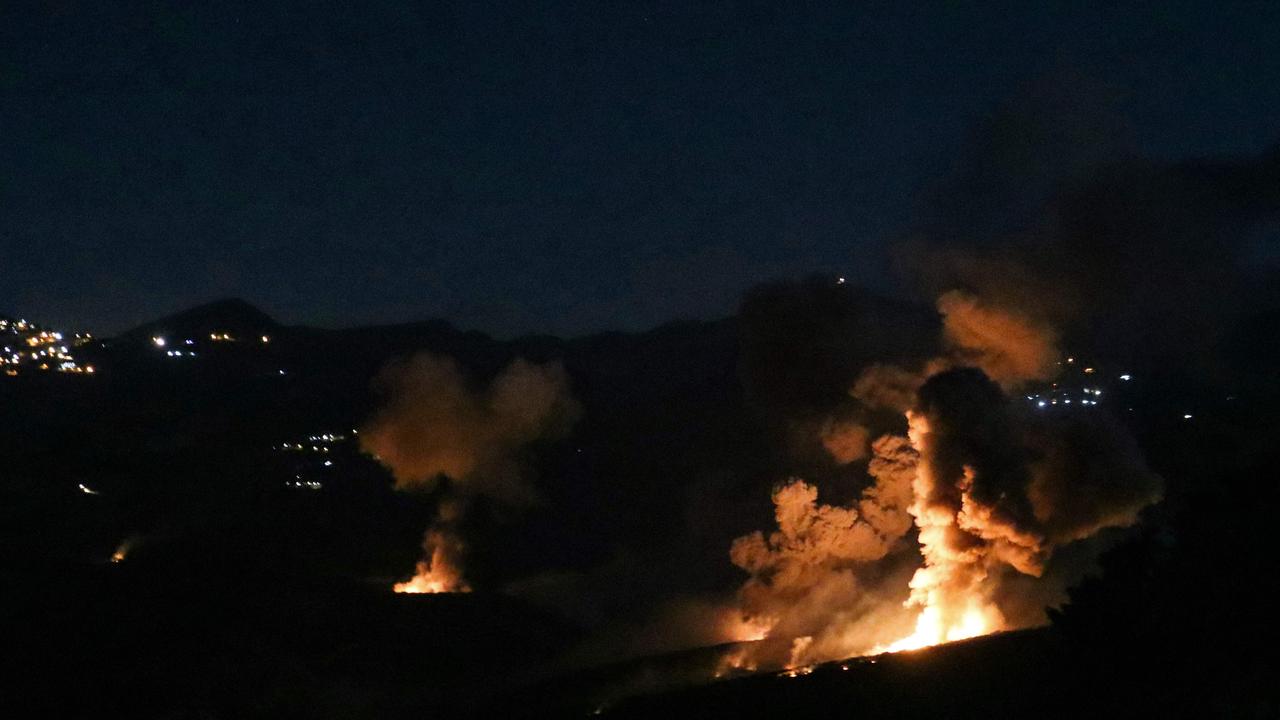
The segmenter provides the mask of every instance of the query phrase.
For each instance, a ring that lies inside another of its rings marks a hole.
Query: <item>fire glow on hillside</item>
[[[422,594],[451,593],[464,593],[472,590],[463,578],[461,570],[451,556],[452,553],[460,550],[457,543],[451,541],[444,533],[437,530],[429,530],[424,541],[424,546],[427,556],[417,563],[415,575],[409,580],[395,584],[392,589],[397,593]]]

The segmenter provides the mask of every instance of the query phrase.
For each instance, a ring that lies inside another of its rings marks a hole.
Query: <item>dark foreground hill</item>
[[[1273,707],[1249,657],[1215,655],[1211,661],[1222,665],[1209,673],[1184,675],[1156,654],[1138,649],[1121,657],[1105,654],[1098,648],[1077,646],[1051,628],[1007,633],[917,651],[827,663],[804,669],[723,681],[672,692],[632,697],[598,707],[600,716],[615,718],[672,718],[743,717],[830,718],[834,717],[924,719],[948,718],[1211,717],[1261,717]],[[1254,674],[1244,683],[1225,685],[1218,680],[1222,671]]]
[[[204,553],[135,558],[118,565],[48,567],[39,575],[28,575],[22,586],[7,585],[3,700],[6,717],[263,717],[372,718],[424,712],[454,714],[508,689],[535,671],[540,661],[563,650],[578,637],[575,629],[553,616],[510,597],[489,594],[412,596],[392,594],[385,586],[321,578],[287,565],[274,566],[260,558],[231,556],[206,547]]]

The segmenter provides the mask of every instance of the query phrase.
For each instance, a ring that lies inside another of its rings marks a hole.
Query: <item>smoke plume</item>
[[[862,425],[851,421],[843,421],[830,418],[822,425],[820,436],[823,447],[837,464],[846,465],[866,457],[869,437],[869,430]]]
[[[506,507],[521,508],[537,502],[537,494],[523,465],[522,452],[533,442],[558,438],[568,432],[580,409],[570,393],[568,376],[559,364],[536,365],[517,358],[486,387],[471,386],[454,360],[425,353],[388,364],[375,380],[374,386],[386,399],[359,434],[362,449],[376,458],[392,472],[399,490],[431,489],[443,478],[448,478],[448,493],[424,539],[425,554],[413,579],[397,585],[397,591],[414,592],[464,591],[469,589],[461,573],[466,546],[458,529],[469,502],[484,496]]]
[[[874,480],[857,502],[845,508],[818,503],[818,488],[795,478],[773,492],[777,529],[767,537],[759,531],[736,539],[730,550],[731,561],[752,576],[740,592],[743,613],[749,621],[769,628],[768,637],[752,662],[787,661],[795,638],[818,638],[819,645],[825,644],[824,632],[848,632],[832,622],[834,613],[850,618],[866,600],[863,580],[869,566],[889,556],[912,525],[907,511],[912,499],[912,480],[916,463],[915,452],[903,437],[885,436],[873,443],[873,456],[867,472]]]
[[[1088,537],[1106,527],[1125,527],[1137,521],[1139,511],[1161,499],[1162,482],[1146,468],[1132,443],[1098,413],[1036,415],[1012,403],[996,384],[978,369],[960,368],[933,376],[919,389],[917,407],[908,414],[911,442],[920,455],[911,510],[916,521],[924,564],[912,578],[910,604],[922,608],[915,633],[888,649],[902,649],[969,637],[1005,627],[1006,618],[992,599],[998,589],[1002,565],[1025,575],[1039,577],[1057,546]]]
[[[1017,621],[1009,621],[998,600],[1006,577],[1040,578],[1057,547],[1093,536],[1102,529],[1132,525],[1143,508],[1161,499],[1161,481],[1145,467],[1133,441],[1101,411],[1036,413],[1005,393],[1026,383],[1050,379],[1057,367],[1056,333],[1040,320],[960,291],[944,293],[936,304],[942,319],[942,355],[918,363],[915,369],[881,363],[865,366],[848,393],[865,407],[891,409],[907,419],[906,437],[890,433],[876,441],[868,472],[874,482],[848,507],[818,504],[818,488],[795,478],[773,493],[777,531],[743,536],[732,544],[730,560],[752,576],[739,592],[744,614],[770,627],[765,641],[737,661],[747,665],[784,662],[793,665],[872,651],[907,649],[986,633],[1030,621],[1019,608]],[[917,553],[905,539],[914,523]],[[853,432],[824,432],[823,441]]]
[[[1057,328],[1065,345],[1077,353],[1109,356],[1137,373],[1177,372],[1179,382],[1235,382],[1251,355],[1223,345],[1259,318],[1273,318],[1279,303],[1275,241],[1280,213],[1280,149],[1274,147],[1253,157],[1209,158],[1169,162],[1140,159],[1109,118],[1120,106],[1070,78],[1029,87],[996,112],[976,134],[972,150],[957,174],[936,187],[896,247],[898,266],[932,297],[958,287],[999,306],[1020,308],[1045,325]],[[981,365],[995,379],[1004,384],[1002,376]]]
[[[951,291],[942,295],[937,302],[938,311],[942,315],[946,348],[956,364],[980,367],[986,374],[1008,388],[1026,381],[1047,379],[1054,371],[1059,355],[1056,344],[1056,334],[1049,328],[1014,310],[984,304],[975,296],[959,291]]]

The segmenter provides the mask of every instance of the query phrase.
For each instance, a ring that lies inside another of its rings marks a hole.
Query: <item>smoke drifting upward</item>
[[[1138,373],[1177,373],[1177,381],[1240,382],[1240,374],[1249,370],[1251,353],[1228,345],[1259,318],[1273,323],[1280,300],[1275,239],[1280,228],[1280,146],[1251,157],[1197,159],[1173,163],[1140,159],[1112,119],[1120,109],[1118,98],[1095,92],[1077,78],[1046,78],[1049,82],[1029,87],[995,112],[974,137],[975,143],[956,176],[940,181],[894,249],[898,266],[931,296],[960,287],[1000,306],[1020,308],[1057,329],[1072,351],[1096,357],[1104,354]],[[1004,378],[981,366],[1003,384]]]
[[[823,446],[834,461],[842,466],[866,457],[869,431],[866,427],[853,422],[829,419],[823,424],[820,435]]]
[[[398,489],[407,491],[432,488],[442,478],[449,478],[448,496],[424,538],[425,555],[413,579],[396,585],[396,592],[448,592],[469,590],[462,573],[465,544],[457,529],[470,501],[482,495],[510,508],[527,507],[538,497],[521,463],[521,453],[530,443],[564,436],[580,411],[570,392],[567,374],[559,364],[536,365],[517,358],[485,388],[472,388],[454,360],[423,353],[388,365],[375,380],[375,388],[387,398],[359,434],[362,449],[375,457],[392,472]]]
[[[1051,328],[1018,311],[984,302],[966,292],[954,290],[943,294],[937,301],[937,309],[943,320],[942,337],[944,354],[921,363],[918,370],[910,370],[896,364],[874,363],[864,368],[849,391],[850,396],[869,408],[882,408],[904,413],[914,405],[917,391],[927,378],[953,367],[977,367],[1009,389],[1029,381],[1049,379],[1055,371],[1059,353],[1056,334]]]
[[[938,298],[937,307],[944,320],[944,338],[947,348],[957,364],[979,367],[990,377],[1008,388],[1029,380],[1042,380],[1052,376],[1059,356],[1056,344],[1056,334],[1049,328],[1016,311],[983,304],[975,296],[959,291],[950,291]]]
[[[1132,525],[1143,508],[1161,499],[1161,482],[1144,464],[1133,441],[1101,412],[1032,413],[1005,393],[1029,381],[1051,379],[1059,357],[1053,330],[1032,317],[954,290],[938,299],[945,355],[921,362],[917,371],[886,363],[868,365],[848,393],[866,408],[886,408],[905,414],[908,436],[886,435],[875,442],[868,472],[874,481],[858,501],[846,507],[817,504],[818,488],[794,478],[773,494],[778,530],[766,537],[758,532],[737,539],[730,550],[731,561],[752,575],[739,593],[745,617],[770,627],[765,641],[738,662],[748,665],[784,662],[794,665],[874,651],[907,649],[978,635],[1039,620],[1020,609],[1012,622],[1000,604],[1002,584],[1009,577],[1040,578],[1057,547],[1093,536],[1102,529]],[[821,436],[834,458],[856,455],[844,440],[858,432],[828,427]],[[905,541],[914,520],[918,553]]]
[[[568,377],[559,364],[536,365],[519,358],[502,371],[487,389],[472,389],[456,363],[451,359],[423,353],[388,365],[375,380],[375,387],[387,400],[360,432],[361,448],[376,457],[393,472],[399,490],[429,487],[442,476],[450,478],[461,496],[485,495],[511,505],[527,505],[537,496],[520,469],[518,454],[522,447],[535,440],[562,437],[576,418],[579,408],[570,393]]]
[[[920,388],[918,407],[908,414],[911,442],[920,454],[911,513],[915,517],[925,564],[912,578],[910,603],[921,608],[915,633],[887,649],[906,649],[985,633],[1005,627],[1005,618],[992,599],[1000,581],[998,571],[1004,564],[1027,576],[1040,577],[1055,548],[1065,543],[1089,537],[1103,528],[1133,525],[1142,509],[1160,500],[1163,484],[1143,464],[1131,442],[1096,414],[1035,416],[1017,410],[996,384],[979,370],[962,368],[935,375]]]
[[[862,579],[868,566],[888,556],[912,525],[907,510],[911,501],[916,453],[902,437],[886,436],[875,441],[868,471],[874,482],[854,505],[845,508],[817,503],[818,488],[794,478],[772,494],[778,528],[766,538],[760,531],[737,539],[729,552],[733,563],[752,575],[740,593],[743,612],[750,623],[769,627],[768,639],[752,662],[798,661],[792,645],[796,639],[805,638],[801,652],[824,647],[833,640],[826,633],[846,634],[848,628],[833,622],[833,616],[846,618],[866,602]]]

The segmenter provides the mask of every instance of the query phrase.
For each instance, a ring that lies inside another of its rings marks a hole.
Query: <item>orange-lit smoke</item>
[[[837,464],[845,465],[864,458],[868,451],[869,430],[856,422],[829,420],[821,427],[820,436],[823,447]]]
[[[482,495],[508,507],[521,508],[536,502],[536,493],[522,464],[522,451],[531,442],[559,437],[566,433],[580,410],[570,393],[568,376],[558,363],[538,365],[517,358],[486,387],[473,387],[454,360],[425,353],[387,365],[375,380],[375,386],[385,397],[384,404],[359,432],[361,447],[391,470],[399,490],[416,490],[433,488],[441,478],[449,479],[449,497],[424,537],[425,554],[412,580],[395,585],[397,592],[455,592],[469,589],[463,575],[465,545],[458,533],[459,519],[470,499]]]
[[[430,487],[442,476],[450,479],[463,495],[485,495],[511,505],[526,505],[535,499],[534,489],[521,471],[519,453],[524,446],[536,440],[563,436],[578,414],[578,408],[570,393],[568,376],[557,362],[539,366],[517,358],[484,389],[471,386],[454,360],[425,353],[388,364],[375,380],[375,386],[385,397],[384,404],[359,432],[361,447],[390,469],[400,490]]]
[[[1027,576],[1040,577],[1057,546],[1089,537],[1104,528],[1133,525],[1142,509],[1162,498],[1162,481],[1148,470],[1125,435],[1098,417],[1030,415],[1025,406],[1013,403],[981,370],[962,368],[935,375],[919,389],[917,407],[908,414],[910,440],[919,454],[911,513],[915,519],[924,565],[912,577],[909,604],[921,609],[914,634],[886,648],[906,649],[998,631],[1006,626],[1004,615],[992,600],[1005,567]]]
[[[1048,379],[1054,372],[1059,356],[1056,333],[1050,328],[1017,311],[984,303],[977,296],[954,290],[941,295],[936,304],[943,319],[944,340],[953,365],[977,367],[1007,389],[1026,381]]]
[[[937,501],[937,497],[948,485],[946,479],[937,477],[936,463],[932,462],[928,422],[924,415],[908,411],[909,434],[913,447],[922,455],[913,486],[915,501],[909,509],[918,528],[918,541],[925,565],[916,571],[910,582],[911,594],[907,605],[919,608],[913,633],[888,644],[874,648],[870,652],[911,650],[941,643],[974,637],[1004,629],[1005,621],[999,609],[984,596],[982,583],[986,576],[986,553],[980,544],[972,541],[961,529],[966,489],[972,483],[972,471],[967,468],[963,479],[949,484],[961,492],[961,513]]]
[[[864,569],[886,557],[911,527],[908,509],[916,454],[904,438],[885,436],[872,443],[873,457],[867,471],[875,481],[851,507],[840,507],[818,503],[818,488],[794,478],[773,493],[778,529],[767,537],[759,531],[736,539],[730,551],[732,562],[752,575],[739,594],[746,621],[768,629],[766,640],[744,663],[798,662],[792,641],[804,637],[805,650],[821,651],[833,643],[843,645],[849,641],[847,623],[832,621],[837,608],[849,610],[842,619],[853,621],[867,594],[859,578]]]
[[[886,436],[876,441],[869,472],[875,480],[859,502],[847,507],[819,505],[817,488],[795,478],[773,495],[778,529],[767,538],[759,532],[737,539],[731,549],[731,560],[752,575],[739,594],[746,616],[769,621],[769,634],[760,647],[738,653],[743,666],[774,663],[785,654],[788,667],[863,653],[904,650],[985,634],[1011,627],[995,598],[1006,573],[1039,578],[1057,546],[1089,537],[1101,529],[1131,525],[1141,509],[1161,498],[1161,482],[1145,466],[1131,439],[1102,416],[1035,415],[1004,393],[1027,381],[1049,379],[1057,361],[1055,333],[1023,314],[990,305],[959,291],[939,298],[946,355],[920,363],[919,371],[880,363],[865,368],[849,393],[865,407],[901,410],[908,420],[908,437]],[[914,522],[919,551],[905,604],[902,599],[906,553],[893,551]],[[838,461],[851,443],[831,443],[825,430],[822,439]]]

